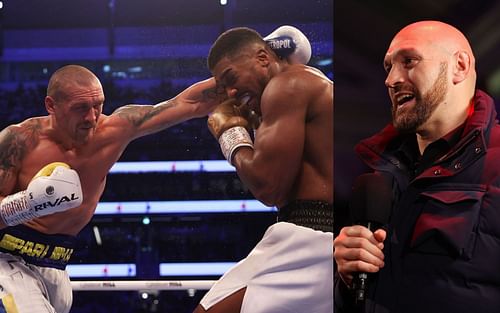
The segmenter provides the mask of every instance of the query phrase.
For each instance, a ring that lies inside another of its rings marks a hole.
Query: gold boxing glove
[[[248,120],[243,115],[241,111],[238,107],[238,102],[234,99],[228,99],[218,105],[209,117],[207,122],[209,130],[216,139],[218,139],[223,154],[230,164],[232,164],[232,157],[235,151],[239,148],[245,146],[253,148],[253,142],[247,130],[250,126]]]

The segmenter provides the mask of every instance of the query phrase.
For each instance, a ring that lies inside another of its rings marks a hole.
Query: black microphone
[[[369,230],[374,231],[380,228],[388,222],[392,206],[393,194],[392,189],[393,179],[392,175],[379,172],[364,174],[357,177],[353,185],[352,194],[350,202],[350,209],[352,220],[355,224],[362,225],[368,228]],[[354,275],[353,285],[355,292],[355,297],[356,303],[364,302],[368,281],[368,273],[360,272]]]

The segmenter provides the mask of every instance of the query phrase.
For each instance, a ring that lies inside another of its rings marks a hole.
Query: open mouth
[[[411,93],[399,93],[401,94],[397,94],[394,98],[397,105],[399,107],[403,106],[408,103],[415,99],[415,95]]]
[[[243,96],[239,97],[239,102],[240,100],[241,105],[248,105],[249,102],[251,98],[252,97],[248,94],[244,94]]]

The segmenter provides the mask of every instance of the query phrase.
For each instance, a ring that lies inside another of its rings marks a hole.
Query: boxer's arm
[[[25,155],[29,141],[29,136],[24,132],[20,126],[9,126],[0,132],[0,202],[7,196],[14,193],[21,162]],[[7,226],[0,218],[0,229]]]
[[[305,88],[304,83],[285,75],[273,78],[268,85],[261,99],[262,122],[258,129],[253,148],[243,147],[236,151],[233,159],[233,163],[237,170],[239,177],[257,199],[268,205],[279,205],[288,199],[290,191],[299,171],[303,157],[307,104],[310,100],[310,92]]]
[[[220,98],[216,91],[215,79],[211,78],[206,80],[196,83],[187,88],[175,97],[155,105],[128,105],[118,108],[110,117],[122,128],[122,134],[132,139],[159,131],[192,118],[202,117],[207,115],[219,103]]]

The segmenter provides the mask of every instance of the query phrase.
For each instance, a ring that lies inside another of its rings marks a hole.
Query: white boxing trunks
[[[286,222],[278,222],[268,228],[263,238],[250,253],[249,255],[224,274],[221,278],[207,293],[200,303],[206,311],[215,304],[239,290],[246,287],[241,313],[332,313],[333,306],[333,233],[318,231]]]

